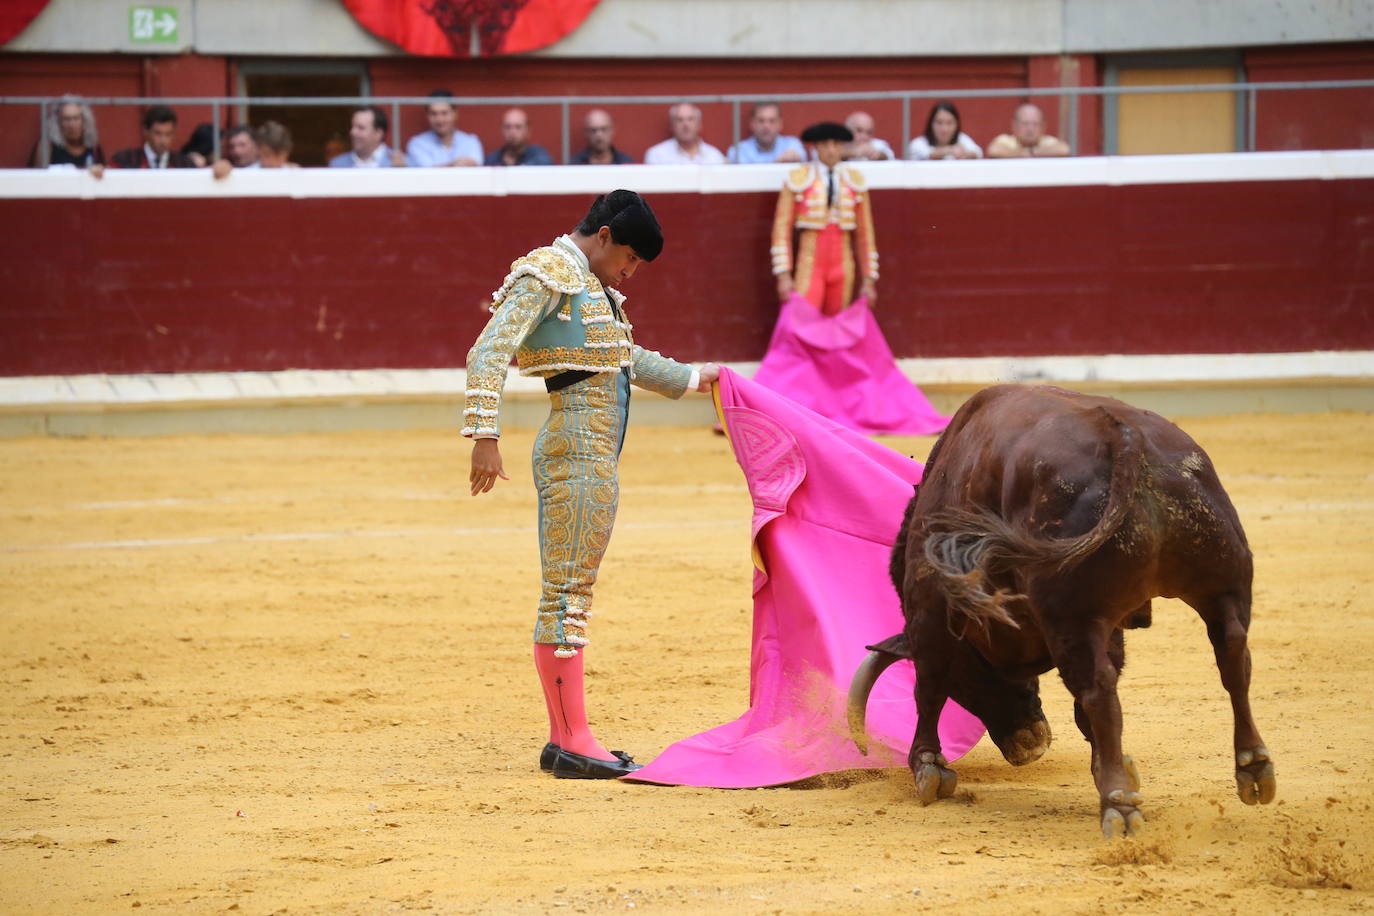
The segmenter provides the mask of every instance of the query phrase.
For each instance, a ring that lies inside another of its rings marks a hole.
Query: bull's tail
[[[1069,571],[1110,540],[1125,520],[1139,479],[1144,447],[1139,432],[1104,408],[1099,408],[1112,441],[1112,476],[1106,508],[1093,529],[1075,538],[1043,539],[1015,527],[989,509],[947,509],[932,516],[925,525],[924,558],[947,600],[951,630],[955,619],[963,618],[966,624],[985,630],[993,621],[1018,626],[1006,605],[1022,596],[1003,588],[991,589],[992,577],[1014,568],[1033,568]]]

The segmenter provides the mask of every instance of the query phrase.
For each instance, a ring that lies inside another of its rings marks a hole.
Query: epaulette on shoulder
[[[812,167],[807,164],[801,164],[789,170],[786,180],[786,187],[793,192],[801,192],[811,185],[813,178]]]
[[[500,288],[493,293],[493,308],[501,302],[517,280],[526,276],[533,277],[550,290],[562,294],[573,295],[583,290],[586,284],[578,265],[573,257],[556,246],[546,246],[534,250],[512,262],[510,269]]]
[[[862,172],[855,168],[846,164],[840,171],[841,180],[854,190],[862,192],[866,190],[866,180]]]

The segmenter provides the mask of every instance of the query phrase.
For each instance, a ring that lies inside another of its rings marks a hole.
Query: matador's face
[[[616,243],[612,238],[609,227],[601,226],[596,236],[596,244],[592,253],[588,257],[589,265],[593,273],[604,286],[618,287],[631,278],[643,261],[631,246]]]

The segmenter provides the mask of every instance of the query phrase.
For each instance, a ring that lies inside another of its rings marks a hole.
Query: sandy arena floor
[[[1201,623],[1182,603],[1157,601],[1154,629],[1130,633],[1123,688],[1127,747],[1142,769],[1149,833],[1138,842],[1100,839],[1086,745],[1075,732],[1068,695],[1051,675],[1042,691],[1058,742],[1039,763],[1014,771],[985,740],[960,762],[957,798],[919,808],[906,769],[829,778],[808,786],[734,792],[553,780],[535,768],[546,725],[529,656],[536,563],[528,430],[508,434],[504,456],[513,480],[480,500],[466,495],[467,446],[451,433],[0,441],[0,909],[8,913],[215,912],[372,913],[408,909],[454,912],[1006,913],[1324,913],[1374,910],[1374,791],[1369,752],[1374,743],[1374,418],[1364,414],[1192,418],[1184,424],[1211,454],[1243,516],[1257,559],[1253,701],[1280,778],[1277,803],[1248,809],[1235,796],[1230,759],[1230,713]],[[635,428],[624,455],[621,517],[599,588],[590,698],[602,740],[648,760],[669,742],[737,716],[745,708],[750,622],[747,492],[723,440],[706,431]],[[891,441],[893,447],[924,458],[931,439]]]

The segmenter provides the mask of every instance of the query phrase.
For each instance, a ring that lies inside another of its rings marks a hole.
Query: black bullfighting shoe
[[[559,749],[554,760],[552,771],[556,778],[597,779],[615,779],[633,772],[641,768],[629,755],[622,752],[613,752],[615,759],[607,760],[590,757]]]
[[[560,749],[557,745],[550,742],[543,747],[540,756],[540,770],[547,772],[553,770],[555,760]],[[612,750],[613,756],[623,761],[634,763],[626,751]]]

